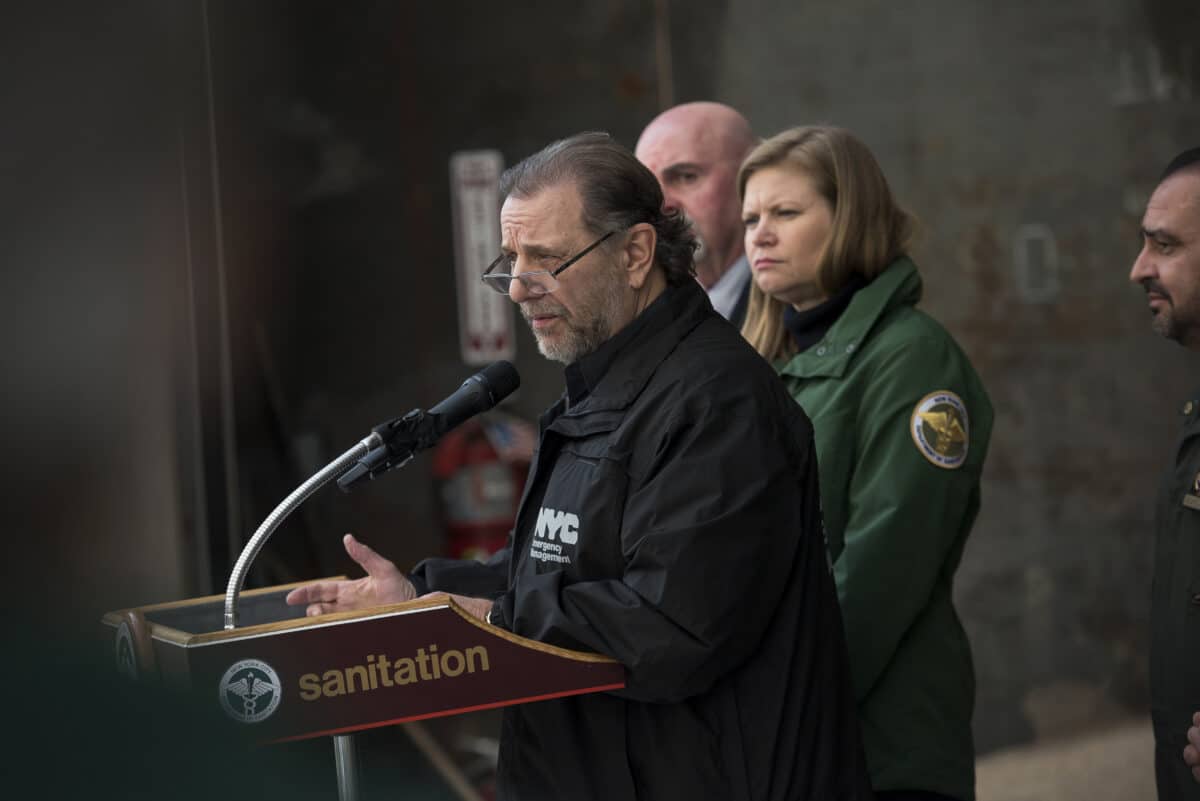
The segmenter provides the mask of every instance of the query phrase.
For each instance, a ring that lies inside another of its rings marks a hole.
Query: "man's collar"
[[[592,399],[601,406],[620,406],[629,402],[656,367],[682,336],[712,311],[698,282],[689,281],[678,287],[668,287],[640,314],[616,334],[593,351],[565,368],[568,408],[573,410],[586,399]],[[679,328],[677,336],[667,332]]]
[[[627,344],[637,339],[640,332],[654,321],[654,316],[664,304],[664,298],[670,290],[669,286],[640,314],[631,321],[615,335],[604,342],[594,351],[582,357],[565,368],[566,389],[569,407],[574,407],[592,392],[610,368],[614,361]]]
[[[731,265],[712,287],[707,290],[710,301],[717,312],[727,319],[731,318],[747,282],[750,280],[750,271],[747,258],[744,254]]]

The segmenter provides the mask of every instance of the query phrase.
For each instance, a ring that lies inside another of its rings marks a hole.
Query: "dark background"
[[[842,0],[546,3],[258,2],[139,0],[114,5],[58,2],[6,5],[0,41],[4,119],[0,129],[4,406],[10,590],[28,612],[67,632],[90,631],[103,611],[221,591],[240,547],[280,498],[384,419],[437,402],[474,370],[459,361],[447,162],[456,150],[496,148],[510,165],[555,138],[603,128],[631,147],[644,124],[670,103],[715,98],[743,110],[762,136],[795,124],[830,121],[853,129],[876,151],[899,197],[924,223],[916,255],[927,284],[924,307],[952,330],[982,373],[997,411],[980,518],[959,574],[957,600],[974,648],[978,675],[977,742],[980,751],[1066,733],[1145,711],[1151,496],[1169,453],[1181,400],[1196,385],[1196,356],[1153,336],[1141,291],[1127,283],[1143,204],[1167,159],[1200,137],[1200,9],[1185,0],[884,4]],[[404,566],[444,547],[429,459],[347,496],[328,488],[280,528],[256,565],[250,586],[352,571],[338,537],[351,530]],[[520,323],[517,361],[524,383],[510,409],[530,420],[559,393],[562,379]]]

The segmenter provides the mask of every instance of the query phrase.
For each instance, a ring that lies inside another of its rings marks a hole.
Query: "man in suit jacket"
[[[747,119],[731,107],[713,102],[692,102],[672,107],[652,120],[640,136],[635,151],[637,158],[654,173],[662,187],[667,210],[681,210],[691,222],[700,246],[695,257],[696,277],[707,293],[714,308],[738,328],[744,320],[750,281],[750,270],[743,252],[743,230],[736,178],[741,161],[756,142]]]

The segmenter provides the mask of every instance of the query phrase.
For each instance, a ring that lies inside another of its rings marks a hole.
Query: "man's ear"
[[[655,262],[655,253],[657,238],[656,231],[653,226],[647,223],[639,223],[628,229],[628,239],[624,249],[625,261],[625,267],[630,287],[635,290],[640,290],[645,283]]]

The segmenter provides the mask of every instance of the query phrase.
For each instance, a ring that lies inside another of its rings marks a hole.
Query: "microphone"
[[[443,435],[468,419],[495,406],[519,387],[520,377],[513,365],[506,361],[496,361],[470,377],[452,394],[428,410],[414,409],[402,417],[385,422],[372,429],[372,436],[378,435],[381,444],[373,448],[337,480],[338,487],[346,492],[365,478],[373,479],[385,472],[406,463],[418,452],[433,446]]]
[[[520,378],[515,368],[507,361],[497,361],[465,380],[458,390],[436,405],[428,410],[427,414],[435,418],[435,437],[439,438],[447,432],[475,415],[491,409],[520,386]]]

